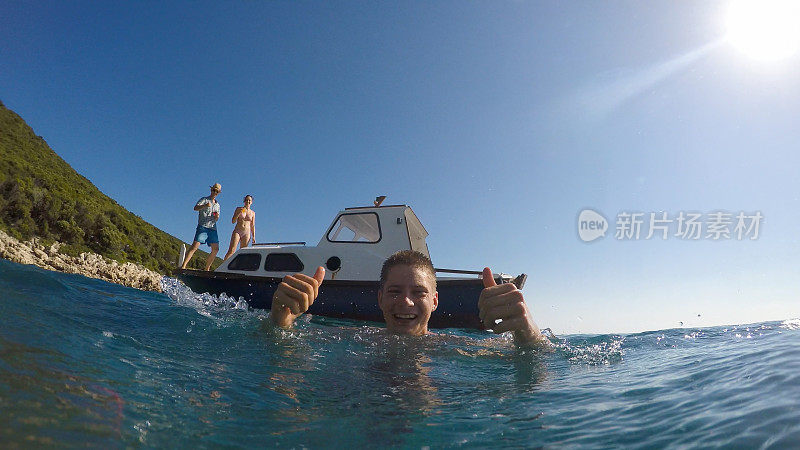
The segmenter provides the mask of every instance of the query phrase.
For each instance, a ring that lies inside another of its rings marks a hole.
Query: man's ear
[[[433,299],[433,304],[432,311],[437,309],[438,305],[438,292],[437,290],[434,294]]]
[[[383,304],[382,306],[383,301],[382,296],[382,289],[379,289],[378,294],[378,303],[379,307],[382,311],[383,308]]]

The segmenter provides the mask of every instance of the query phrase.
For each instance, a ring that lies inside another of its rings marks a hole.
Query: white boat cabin
[[[410,207],[405,205],[348,208],[339,212],[316,246],[307,246],[302,242],[256,244],[239,250],[217,268],[215,272],[238,273],[254,276],[279,277],[299,272],[312,275],[319,265],[326,269],[325,279],[361,281],[374,281],[379,279],[382,263],[387,257],[400,250],[416,250],[430,257],[425,239],[428,233]]]

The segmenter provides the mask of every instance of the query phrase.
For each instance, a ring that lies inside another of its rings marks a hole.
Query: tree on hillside
[[[181,241],[156,228],[122,207],[95,187],[89,180],[79,174],[53,151],[20,117],[0,103],[0,205],[0,227],[16,238],[24,240],[36,237],[46,241],[59,241],[66,244],[61,250],[72,255],[90,251],[121,262],[134,262],[163,274],[170,274],[176,266]],[[203,258],[197,258],[189,266],[199,269],[203,267]],[[216,266],[222,261],[217,258]]]

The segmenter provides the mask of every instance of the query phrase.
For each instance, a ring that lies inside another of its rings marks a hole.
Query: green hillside
[[[46,242],[58,241],[68,244],[60,251],[74,255],[88,251],[97,253],[120,262],[135,262],[163,274],[170,274],[175,267],[181,241],[151,225],[125,209],[100,191],[87,179],[79,174],[50,148],[42,137],[36,135],[24,120],[0,102],[0,228],[16,238],[26,240],[35,236]],[[201,269],[207,254],[195,255],[190,267]]]

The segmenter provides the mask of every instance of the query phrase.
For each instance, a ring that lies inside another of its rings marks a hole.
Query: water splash
[[[792,318],[794,319],[790,319],[783,321],[780,325],[780,327],[783,328],[790,330],[799,330],[800,328],[800,318]]]
[[[268,315],[268,311],[249,308],[248,304],[243,297],[235,298],[224,294],[216,295],[208,293],[197,294],[180,281],[174,278],[164,277],[161,281],[162,292],[180,306],[187,307],[194,310],[200,315],[212,320],[217,327],[232,326],[246,327],[250,319],[265,319]],[[190,333],[194,330],[196,323],[192,322],[186,327],[186,333]]]
[[[243,297],[236,298],[228,296],[223,293],[218,296],[209,293],[197,294],[180,281],[174,278],[167,277],[163,277],[161,281],[162,292],[182,306],[198,307],[220,310],[228,310],[233,309],[248,310],[249,306]]]
[[[624,354],[623,345],[625,342],[625,337],[614,335],[603,336],[580,340],[564,341],[555,344],[556,351],[565,356],[571,363],[582,363],[592,365],[608,365],[622,361]]]

